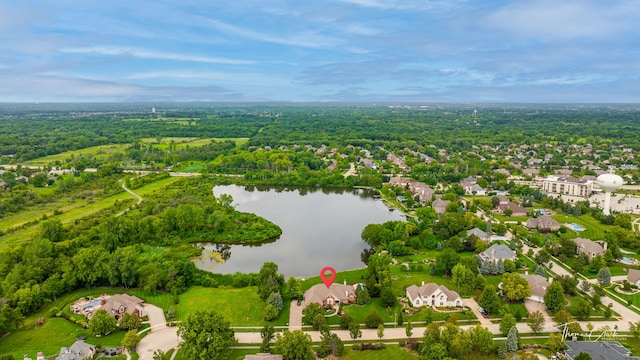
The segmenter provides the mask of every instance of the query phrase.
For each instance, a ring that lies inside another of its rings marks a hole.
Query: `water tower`
[[[610,208],[611,192],[619,188],[623,185],[623,179],[618,175],[611,173],[606,173],[598,176],[596,181],[599,186],[605,191],[605,200],[603,208],[603,215],[610,215]]]

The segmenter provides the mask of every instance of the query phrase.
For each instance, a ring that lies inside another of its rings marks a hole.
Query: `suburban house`
[[[145,316],[143,304],[144,304],[144,301],[135,296],[133,296],[126,294],[119,294],[112,296],[102,303],[101,308],[107,311],[108,313],[116,318],[116,320],[120,320],[120,319],[125,312],[135,314],[139,317]]]
[[[389,184],[395,186],[403,187],[408,189],[413,194],[419,198],[419,203],[423,206],[431,202],[433,196],[435,191],[425,183],[411,180],[409,177],[393,177],[389,180]]]
[[[457,292],[450,290],[444,286],[433,283],[429,283],[425,284],[424,281],[421,286],[412,285],[406,288],[406,295],[413,307],[427,306],[448,307],[459,307],[463,306],[463,300]]]
[[[573,240],[576,245],[576,254],[580,255],[584,253],[588,256],[590,262],[596,255],[604,256],[606,249],[606,244],[604,248],[598,243],[588,239],[582,238],[577,238]]]
[[[486,242],[490,242],[490,237],[488,233],[484,231],[477,227],[474,228],[466,231],[467,237],[474,235],[473,236]]]
[[[635,285],[640,286],[640,270],[629,268],[628,271],[627,277],[627,281],[631,284]]]
[[[484,188],[477,184],[475,184],[470,186],[464,187],[465,193],[469,195],[486,196],[488,190]]]
[[[544,303],[544,297],[546,293],[546,289],[551,284],[545,278],[539,275],[535,274],[521,274],[520,276],[527,280],[531,290],[531,296],[526,299],[535,301],[540,303]]]
[[[59,357],[55,358],[61,360],[72,360],[85,359],[87,358],[92,359],[95,353],[95,346],[87,343],[83,340],[77,340],[74,344],[69,347],[65,347],[61,348]]]
[[[564,352],[566,358],[572,360],[582,352],[589,354],[592,359],[623,360],[640,360],[640,357],[634,356],[630,356],[630,351],[617,341],[566,341],[567,348]]]
[[[507,259],[514,261],[516,260],[516,253],[507,246],[503,244],[494,244],[487,249],[479,254],[480,258],[484,261],[491,262],[501,260],[503,261]]]
[[[439,198],[437,198],[431,205],[437,214],[444,214],[446,211],[446,209],[447,205],[451,202],[448,200],[443,200]]]
[[[505,214],[504,213],[507,209],[511,210],[511,216],[526,216],[527,214],[527,209],[523,207],[512,202],[508,202],[506,203],[500,203],[497,207],[497,212],[501,214]]]
[[[527,220],[525,226],[530,229],[536,229],[540,232],[545,233],[543,232],[559,231],[561,224],[555,220],[547,215],[544,215],[537,218],[531,218]]]
[[[323,284],[318,284],[313,286],[305,292],[304,297],[307,304],[315,302],[323,306],[333,306],[341,303],[345,304],[354,303],[356,299],[355,291],[356,287],[362,285],[347,285],[345,280],[345,284],[334,283],[328,288]]]

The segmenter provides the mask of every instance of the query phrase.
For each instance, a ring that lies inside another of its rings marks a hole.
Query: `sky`
[[[268,0],[180,0],[129,1],[59,0],[54,1],[12,0],[0,2],[0,102],[216,101],[367,102],[457,102],[508,103],[535,102],[570,103],[639,103],[640,97],[640,4],[635,0],[533,0],[511,1],[487,0]]]

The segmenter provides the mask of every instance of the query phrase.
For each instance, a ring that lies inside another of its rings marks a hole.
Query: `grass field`
[[[248,142],[249,138],[199,138],[177,137],[170,137],[166,138],[161,138],[159,143],[157,138],[145,138],[141,139],[141,142],[146,143],[154,143],[154,147],[160,148],[161,149],[168,148],[172,140],[175,144],[177,149],[182,149],[188,147],[197,147],[206,145],[214,141],[218,141],[231,140],[235,142],[239,146],[244,144]]]
[[[112,144],[110,145],[103,145],[90,147],[82,149],[69,151],[61,153],[38,158],[26,162],[22,165],[35,166],[44,166],[57,163],[63,164],[68,159],[74,156],[81,155],[92,155],[98,158],[105,158],[112,154],[124,151],[130,144]]]
[[[114,207],[118,202],[118,210],[124,209],[134,203],[135,199],[132,195],[124,191],[109,197],[95,201],[83,199],[76,199],[72,200],[65,198],[58,202],[53,202],[28,211],[24,211],[0,220],[0,227],[7,229],[15,227],[30,222],[36,222],[41,219],[43,215],[52,216],[54,210],[60,210],[64,213],[56,216],[64,225],[85,217],[93,215],[104,209]],[[11,246],[31,238],[39,232],[39,227],[37,223],[11,233],[0,238],[0,247]],[[180,178],[174,177],[169,177],[153,182],[135,190],[135,192],[144,198],[154,192],[180,180]]]
[[[559,214],[550,216],[561,224],[570,223],[574,223],[578,224],[582,226],[586,229],[585,231],[577,232],[570,230],[567,233],[571,235],[570,238],[580,237],[584,238],[593,239],[602,239],[606,230],[607,226],[602,224],[591,216],[589,215],[583,215],[578,217],[571,215]]]
[[[409,351],[399,347],[398,345],[387,345],[386,349],[382,350],[354,351],[349,345],[345,345],[345,354],[339,358],[342,360],[385,360],[418,359],[417,353]]]

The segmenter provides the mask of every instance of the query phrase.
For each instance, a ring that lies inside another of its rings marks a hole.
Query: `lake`
[[[202,255],[194,260],[198,268],[217,273],[258,272],[264,262],[270,261],[279,265],[279,272],[287,276],[300,276],[305,277],[317,275],[323,267],[330,266],[340,271],[364,267],[359,255],[367,246],[360,238],[361,232],[366,225],[373,223],[381,223],[392,220],[404,220],[403,214],[397,210],[389,209],[383,201],[374,198],[375,192],[362,189],[258,187],[229,186],[215,186],[213,192],[216,197],[222,194],[229,194],[234,198],[233,204],[238,211],[253,213],[265,218],[281,227],[283,233],[278,240],[258,246],[199,244],[205,248]],[[211,251],[221,251],[227,259],[223,264],[216,261]]]

